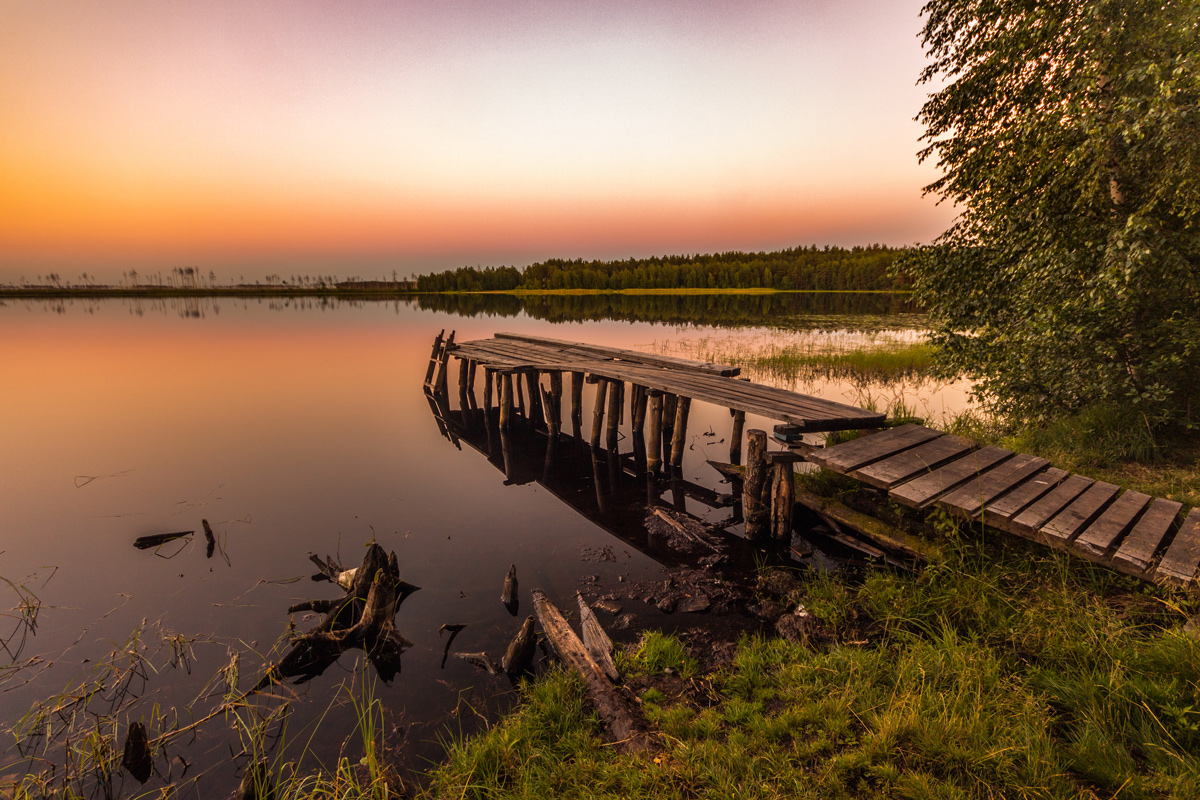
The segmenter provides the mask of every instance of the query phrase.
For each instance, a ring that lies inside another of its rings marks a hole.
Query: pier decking
[[[733,378],[741,371],[737,367],[619,349],[508,333],[498,333],[491,339],[449,344],[447,352],[461,360],[477,363],[494,372],[523,372],[584,375],[611,383],[627,383],[642,389],[720,405],[737,412],[752,413],[798,426],[801,431],[828,431],[882,427],[886,415],[849,405]]]
[[[1195,582],[1200,561],[1200,508],[1194,509],[1180,522],[1182,504],[1132,491],[1121,492],[1117,486],[1052,467],[1047,460],[994,447],[978,447],[974,443],[911,423],[806,454],[811,462],[888,492],[890,498],[913,509],[938,508],[965,519],[974,520],[1152,582],[1183,587]]]

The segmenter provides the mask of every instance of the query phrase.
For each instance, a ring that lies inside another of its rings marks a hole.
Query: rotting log
[[[500,666],[510,677],[515,678],[530,671],[536,649],[535,618],[532,614],[525,619],[518,632],[509,644],[503,657]]]
[[[747,461],[743,491],[743,512],[745,519],[745,529],[747,537],[753,539],[762,537],[767,531],[767,509],[764,508],[763,495],[767,477],[767,468],[765,456],[767,443],[765,430],[752,429],[747,432]]]
[[[598,448],[602,431],[606,397],[608,390],[608,381],[599,377],[596,381],[596,387],[593,411],[593,416],[590,443],[593,448]]]
[[[616,687],[588,652],[579,638],[569,626],[556,607],[541,590],[533,590],[534,607],[542,628],[559,659],[569,668],[581,676],[597,713],[605,724],[607,737],[624,752],[645,752],[657,748],[648,734],[647,726],[630,696]]]
[[[646,444],[647,448],[647,470],[652,474],[656,473],[661,465],[662,443],[663,397],[662,391],[650,390],[648,404],[649,425]]]
[[[733,417],[733,422],[730,443],[730,462],[735,465],[741,463],[743,432],[745,420],[745,412],[738,410],[731,410]]]
[[[594,613],[583,597],[581,593],[576,591],[580,617],[580,625],[584,647],[594,660],[601,668],[610,680],[615,682],[621,679],[613,658],[614,647],[611,640],[600,624]]]
[[[691,399],[680,395],[677,401],[671,448],[671,464],[673,468],[681,467],[684,454],[684,446],[686,442],[686,435]]]
[[[776,540],[787,543],[791,540],[795,494],[794,466],[791,461],[782,460],[772,465],[773,483],[771,515],[772,523],[772,535]]]

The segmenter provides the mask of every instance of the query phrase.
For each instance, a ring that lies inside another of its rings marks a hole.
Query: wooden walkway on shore
[[[911,423],[862,437],[845,443],[806,453],[809,461],[882,490],[899,503],[915,509],[939,508],[965,519],[980,521],[987,525],[1090,560],[1133,576],[1165,585],[1184,587],[1195,583],[1200,565],[1200,508],[1195,508],[1181,521],[1182,504],[1137,492],[1054,468],[1046,460],[996,447],[978,447],[975,443]]]

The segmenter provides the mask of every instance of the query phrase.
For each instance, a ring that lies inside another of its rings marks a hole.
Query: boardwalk
[[[1194,509],[1180,521],[1181,503],[1150,496],[1054,468],[1044,459],[995,447],[980,447],[968,441],[911,423],[807,454],[807,460],[887,492],[892,499],[913,509],[937,508],[1096,562],[1133,576],[1169,586],[1187,586],[1194,583],[1200,562],[1200,508]]]

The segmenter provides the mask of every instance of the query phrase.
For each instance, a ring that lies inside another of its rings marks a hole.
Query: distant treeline
[[[708,255],[680,255],[618,261],[549,260],[530,265],[521,271],[513,267],[467,267],[418,276],[417,289],[422,292],[590,289],[595,290],[644,289],[744,289],[757,288],[830,291],[847,290],[885,291],[908,288],[905,280],[889,275],[889,268],[904,249],[875,244],[850,248],[809,246],[771,252],[730,252]]]

